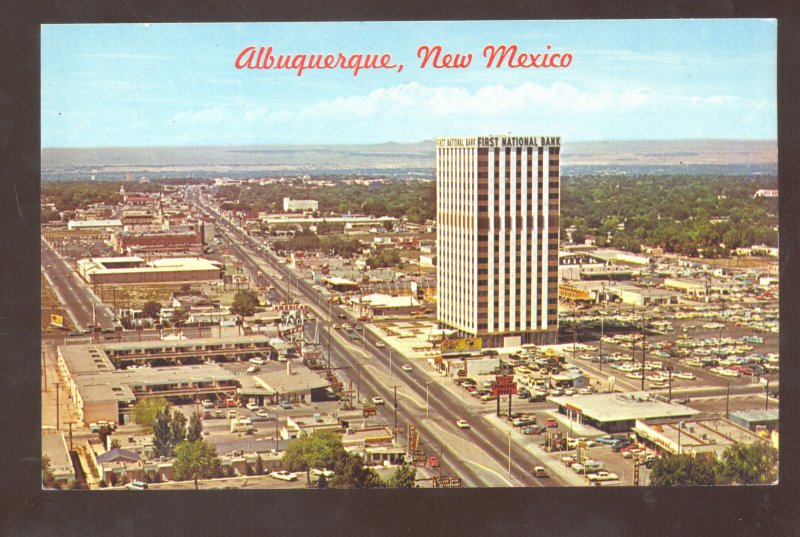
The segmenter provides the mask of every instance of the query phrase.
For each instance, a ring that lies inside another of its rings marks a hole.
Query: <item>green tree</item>
[[[731,483],[748,485],[773,483],[777,478],[778,451],[767,442],[760,441],[751,444],[737,443],[727,448],[723,453],[721,459],[721,473],[726,482]]]
[[[255,312],[259,304],[258,294],[254,290],[249,289],[238,291],[234,296],[232,305],[230,309],[231,313],[240,317],[252,316]]]
[[[152,432],[156,418],[162,410],[169,407],[170,403],[163,397],[157,397],[153,398],[142,398],[137,400],[132,409],[132,416],[134,423],[143,426],[146,432]]]
[[[203,423],[200,415],[195,411],[191,416],[189,422],[188,431],[186,437],[186,441],[193,442],[199,440],[202,436],[203,427]]]
[[[156,457],[161,456],[168,457],[173,456],[174,448],[171,416],[168,407],[164,407],[156,416],[153,426],[153,445]]]
[[[712,458],[702,456],[694,457],[686,454],[666,455],[656,460],[653,465],[650,482],[654,486],[707,486],[720,484],[718,463]]]
[[[157,320],[159,317],[161,309],[161,305],[159,302],[150,300],[144,303],[142,310],[142,314],[146,317],[155,320]]]
[[[311,485],[310,474],[311,468],[332,469],[339,459],[345,455],[340,436],[335,432],[328,430],[320,430],[291,441],[287,446],[282,459],[284,466],[291,471],[301,471],[306,472],[308,485]]]
[[[416,469],[406,464],[404,464],[397,468],[389,478],[386,483],[388,488],[417,488],[416,479]]]
[[[350,489],[373,488],[381,488],[385,485],[377,474],[373,469],[365,467],[363,458],[356,454],[345,453],[338,458],[333,469],[335,474],[331,479],[328,484],[330,488],[345,488]]]
[[[42,481],[42,486],[45,488],[50,488],[54,487],[55,483],[55,477],[53,472],[50,458],[46,455],[42,455],[41,461]]]
[[[379,250],[367,258],[367,264],[371,269],[396,266],[398,266],[401,260],[399,253],[395,250],[387,249]]]
[[[199,489],[198,481],[201,479],[207,479],[214,476],[220,464],[215,447],[202,439],[193,442],[183,441],[175,448],[176,459],[173,465],[176,480],[194,480],[195,490]]]
[[[172,412],[170,423],[170,430],[172,451],[174,451],[174,447],[186,439],[187,417],[177,409]]]
[[[185,308],[177,308],[173,310],[170,319],[170,323],[174,326],[179,326],[186,322],[189,316],[189,311]]]

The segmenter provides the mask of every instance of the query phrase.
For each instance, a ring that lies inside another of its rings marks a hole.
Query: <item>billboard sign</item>
[[[517,386],[513,375],[497,375],[495,384],[492,387],[492,392],[494,396],[513,395],[517,393]]]
[[[445,339],[441,341],[440,348],[441,352],[458,352],[478,350],[482,349],[482,342],[481,338],[456,338],[452,339]]]
[[[51,325],[62,328],[64,328],[63,321],[63,316],[55,314],[51,314],[50,316],[51,320]]]

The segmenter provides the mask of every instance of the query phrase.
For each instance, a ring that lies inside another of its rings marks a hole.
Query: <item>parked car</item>
[[[204,409],[210,409],[214,406],[211,400],[207,399],[205,399],[201,403]]]
[[[296,473],[280,470],[282,471],[274,471],[269,474],[273,478],[286,481],[294,481],[298,479],[298,477]]]
[[[310,471],[311,475],[319,477],[324,475],[326,478],[330,478],[334,476],[334,472],[330,470],[326,469],[317,469],[315,468]]]
[[[606,471],[599,471],[595,473],[591,473],[587,475],[587,479],[592,482],[619,480],[617,474]]]
[[[255,403],[248,403],[246,406],[247,409],[253,411],[254,411],[258,410],[259,406]]]
[[[553,428],[558,427],[558,425],[557,421],[553,418],[548,418],[545,423],[548,428]]]
[[[595,442],[606,445],[610,445],[612,446],[618,442],[619,440],[613,437],[609,436],[602,436],[600,437],[594,438]]]
[[[265,360],[261,358],[257,357],[256,357],[249,359],[249,361],[252,364],[259,365],[263,365],[265,364]]]
[[[289,402],[290,401],[284,400],[282,401],[280,401],[279,406],[283,409],[291,409],[293,408]]]

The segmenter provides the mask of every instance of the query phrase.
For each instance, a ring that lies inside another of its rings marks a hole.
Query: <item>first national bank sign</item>
[[[514,136],[506,135],[504,136],[459,137],[450,137],[436,138],[436,148],[504,148],[527,147],[560,147],[560,136]]]

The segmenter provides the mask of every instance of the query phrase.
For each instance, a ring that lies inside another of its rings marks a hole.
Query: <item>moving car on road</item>
[[[374,405],[384,405],[385,403],[384,399],[382,397],[376,396],[377,397],[373,397],[372,400],[371,400]]]
[[[459,428],[464,429],[469,429],[470,427],[469,423],[466,420],[460,419],[456,421],[456,424]]]
[[[404,371],[409,372],[413,371],[413,370],[412,366],[408,364],[405,364],[400,368]]]
[[[437,457],[431,455],[428,459],[428,464],[432,467],[439,467],[440,463]]]

